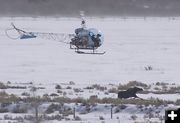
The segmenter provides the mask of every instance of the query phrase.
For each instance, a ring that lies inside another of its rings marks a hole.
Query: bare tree
[[[32,122],[36,123],[40,123],[39,113],[39,109],[40,101],[38,97],[36,95],[37,88],[34,86],[33,87],[32,86],[30,90],[32,93],[32,103],[31,104],[35,111],[35,121]]]

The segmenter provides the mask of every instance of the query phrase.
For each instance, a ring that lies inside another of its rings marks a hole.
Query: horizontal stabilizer
[[[24,34],[20,36],[20,39],[26,39],[34,38],[38,37],[32,34]]]

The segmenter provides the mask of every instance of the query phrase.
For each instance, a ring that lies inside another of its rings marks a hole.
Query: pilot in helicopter
[[[101,35],[99,34],[96,35],[98,36],[92,35],[92,40],[94,43],[94,47],[99,47],[100,45],[101,38],[100,40]]]

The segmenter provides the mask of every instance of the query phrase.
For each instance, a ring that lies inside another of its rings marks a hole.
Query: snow
[[[171,106],[172,105],[165,106],[167,107],[161,106],[158,107],[154,106],[142,106],[140,109],[138,106],[134,105],[125,105],[128,106],[124,109],[120,109],[120,111],[118,112],[114,112],[116,107],[113,108],[113,117],[111,120],[111,112],[110,114],[111,109],[111,105],[107,104],[98,104],[88,113],[83,114],[79,113],[83,110],[86,110],[82,107],[84,106],[75,106],[76,108],[76,116],[78,116],[80,117],[82,121],[74,121],[73,119],[73,115],[68,115],[70,116],[66,117],[72,119],[69,121],[65,121],[64,119],[61,121],[52,120],[48,122],[55,123],[58,122],[67,123],[71,122],[72,123],[92,123],[96,122],[98,123],[102,123],[103,121],[109,123],[113,122],[114,123],[120,123],[118,122],[125,123],[134,123],[135,121],[138,122],[147,122],[147,120],[152,121],[160,121],[159,117],[164,116],[164,112],[166,108],[170,108]],[[0,116],[1,117],[5,115],[7,115],[10,117],[14,118],[18,116],[25,116],[25,114],[3,113],[1,113]],[[149,113],[151,112],[155,114],[154,115],[152,118],[148,118],[148,113]],[[66,104],[67,107],[74,107],[74,104]],[[137,119],[134,120],[130,117],[133,116],[137,116]],[[103,116],[104,120],[99,120],[101,116],[102,118]],[[1,123],[1,121],[6,123],[6,120],[0,120]],[[49,116],[51,115],[55,115],[56,113],[56,112],[52,114],[49,114]],[[32,113],[27,114],[30,115],[32,115]],[[46,106],[44,104],[44,106],[42,108]],[[49,121],[45,121],[47,122]],[[153,112],[152,111],[153,109]]]
[[[156,98],[163,100],[171,101],[175,101],[179,99],[180,99],[180,94],[157,94],[149,93],[147,94],[138,94],[137,93],[138,97],[145,99]]]
[[[45,19],[41,18],[37,19],[25,18],[16,18],[12,19],[2,18],[0,20],[1,25],[0,26],[0,77],[1,81],[17,81],[26,82],[30,81],[41,82],[65,82],[74,81],[78,83],[116,83],[120,82],[125,83],[129,81],[134,80],[150,83],[159,81],[179,83],[180,79],[179,73],[180,67],[180,54],[179,50],[180,42],[179,44],[180,36],[180,19],[170,20],[167,18],[151,18],[144,20],[143,18],[119,19],[87,19],[87,26],[91,28],[95,27],[99,29],[104,33],[105,39],[103,46],[98,49],[100,51],[106,51],[106,54],[101,56],[97,55],[82,55],[74,53],[74,51],[69,49],[69,46],[54,41],[41,39],[23,40],[11,40],[4,33],[5,29],[9,28],[11,22],[14,22],[17,27],[30,31],[41,32],[74,33],[74,29],[80,26],[80,20],[76,19]],[[144,68],[150,65],[153,69],[147,72]]]

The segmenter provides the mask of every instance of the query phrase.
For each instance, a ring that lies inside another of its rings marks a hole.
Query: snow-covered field
[[[180,18],[171,19],[167,18],[131,18],[127,19],[123,18],[87,18],[87,26],[90,28],[97,28],[104,33],[104,44],[98,50],[99,52],[106,51],[106,54],[102,55],[87,55],[77,54],[72,50],[70,50],[68,45],[59,42],[37,38],[38,39],[22,40],[13,40],[8,38],[5,34],[5,30],[10,27],[10,23],[13,22],[18,27],[28,31],[43,32],[66,33],[74,33],[74,29],[80,27],[80,19],[72,18],[0,18],[0,81],[5,82],[10,81],[8,85],[15,86],[26,86],[26,89],[18,89],[9,88],[5,90],[8,94],[14,94],[22,97],[23,92],[30,93],[30,83],[28,86],[28,82],[32,82],[37,87],[44,87],[36,92],[39,97],[48,94],[57,93],[55,86],[60,84],[64,93],[58,93],[59,96],[64,96],[72,99],[80,97],[80,98],[87,99],[94,95],[101,99],[104,98],[117,98],[117,93],[111,93],[105,94],[107,90],[106,91],[90,90],[84,88],[93,84],[100,84],[101,86],[105,86],[109,89],[115,87],[117,88],[118,84],[125,84],[130,81],[137,80],[151,85],[152,90],[158,87],[151,83],[161,82],[176,83],[173,87],[180,84],[180,75],[179,77],[180,69]],[[134,123],[133,114],[138,115],[137,122],[148,122],[148,115],[145,119],[145,112],[139,110],[136,105],[125,105],[128,107],[114,115],[114,119],[110,119],[110,110],[106,104],[98,104],[95,110],[85,115],[80,115],[83,123],[103,122],[112,123]],[[174,102],[179,99],[179,94],[159,94],[149,93],[147,94],[138,94],[139,97],[147,100],[152,97],[168,101],[169,100]],[[175,105],[169,105],[165,107],[158,106],[158,108],[153,106],[142,108],[147,111],[154,110],[157,108],[158,116],[150,120],[153,121],[160,122],[160,118],[164,116],[165,109]],[[0,123],[5,121],[1,120],[5,114],[0,114]],[[78,114],[79,116],[82,107],[78,107]],[[76,83],[73,85],[69,84],[70,80]],[[75,89],[80,89],[79,92],[75,93]],[[72,104],[66,104],[70,107],[75,106]],[[105,120],[99,120],[101,115]],[[77,121],[66,121],[65,123],[75,122]],[[67,89],[68,85],[72,89]],[[11,116],[18,116],[19,114],[13,115]],[[72,115],[70,117],[71,120]]]
[[[18,81],[25,82],[29,81],[40,82],[67,82],[72,81],[83,84],[84,83],[125,83],[131,80],[135,80],[149,83],[161,81],[162,82],[179,83],[180,79],[179,73],[180,69],[180,49],[179,51],[180,43],[180,19],[170,20],[167,18],[148,18],[145,20],[141,18],[122,19],[118,18],[98,19],[87,19],[87,26],[91,28],[94,27],[100,29],[104,34],[105,40],[103,46],[98,49],[100,51],[106,51],[106,54],[101,56],[95,55],[82,55],[74,53],[74,51],[69,49],[68,45],[49,40],[42,39],[20,40],[10,40],[5,34],[5,29],[9,28],[12,21],[20,28],[30,31],[41,32],[74,33],[74,29],[80,26],[80,19],[64,19],[42,18],[38,19],[24,18],[0,18],[0,80],[5,81]],[[153,67],[151,71],[146,71],[145,68],[149,66]]]
[[[117,104],[105,103],[96,103],[96,102],[88,104],[84,103],[80,103],[70,102],[66,103],[58,102],[51,102],[45,101],[40,103],[39,108],[38,106],[40,116],[60,116],[64,117],[60,120],[43,120],[39,123],[60,123],[58,122],[65,123],[95,123],[93,122],[102,123],[149,123],[147,122],[162,123],[164,120],[165,110],[167,109],[180,107],[180,105],[174,103],[179,99],[180,101],[180,93],[168,94],[156,94],[150,93],[146,94],[140,93],[142,94],[137,94],[142,100],[143,103],[138,104],[139,100],[136,104],[135,99],[133,104],[129,103],[133,101],[133,98],[127,100],[127,104],[121,103]],[[5,89],[1,89],[0,92],[1,92],[0,97],[2,99],[2,92],[5,92],[10,95],[13,94],[24,99],[30,97],[36,96],[45,97],[45,96],[52,99],[59,98],[63,100],[63,98],[78,99],[84,99],[84,100],[92,98],[92,96],[97,96],[97,99],[102,99],[109,98],[109,100],[117,98],[117,93],[108,91],[113,88],[117,88],[118,85],[109,84],[105,85],[101,84],[100,86],[106,89],[99,89],[94,86],[86,84],[77,84],[72,82],[68,83],[45,84],[43,83],[35,84],[37,83],[20,83],[8,82],[4,84],[9,88]],[[21,101],[19,102],[2,103],[4,100],[0,100],[0,123],[10,123],[7,121],[14,121],[15,123],[19,123],[23,117],[34,116],[34,107],[30,105],[31,103]],[[80,120],[74,120],[73,114],[69,113],[67,116],[62,113],[58,113],[63,109],[68,109],[69,107],[71,112],[75,108],[76,116],[80,117]],[[20,107],[20,109],[27,108],[27,112],[23,113],[15,113],[14,111],[16,107]],[[161,103],[162,100],[167,101],[172,101],[168,104],[158,103],[153,104],[153,101],[156,101],[157,97]],[[152,84],[148,90],[154,92],[156,87],[161,88],[161,86]],[[51,113],[51,108],[47,109],[53,104],[61,105],[62,107],[53,108]],[[166,84],[167,89],[173,87],[180,87],[173,84],[174,85]],[[39,89],[33,93],[31,90],[32,85]],[[111,120],[111,106],[114,105],[112,110],[113,116]],[[35,123],[26,120],[21,123]],[[8,112],[2,112],[2,109],[8,109]],[[151,102],[147,100],[152,100],[152,105]],[[154,100],[150,99],[154,97]],[[161,91],[162,89],[158,90]]]

